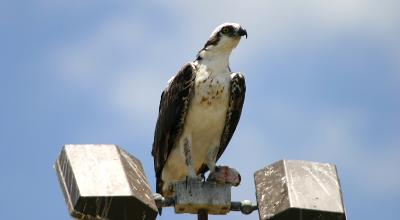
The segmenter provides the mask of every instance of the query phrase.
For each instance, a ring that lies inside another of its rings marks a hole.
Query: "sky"
[[[70,219],[53,165],[64,144],[117,144],[141,160],[153,191],[155,187],[153,160],[150,154],[160,95],[167,82],[186,62],[194,60],[197,52],[204,44],[215,27],[224,22],[237,22],[247,29],[249,39],[243,39],[233,52],[230,61],[231,70],[244,73],[246,78],[247,92],[241,119],[232,141],[218,163],[236,168],[242,174],[242,184],[232,190],[232,199],[236,201],[246,199],[255,200],[254,171],[281,159],[309,160],[337,164],[348,219],[397,219],[400,206],[400,96],[400,2],[395,0],[313,0],[291,1],[286,0],[244,1],[102,1],[17,0],[13,1],[0,1],[0,145],[0,219],[18,219],[65,220]],[[258,219],[257,212],[245,217],[237,212],[225,216],[211,216],[210,219]],[[175,215],[172,209],[165,209],[160,219],[196,219],[197,216]]]

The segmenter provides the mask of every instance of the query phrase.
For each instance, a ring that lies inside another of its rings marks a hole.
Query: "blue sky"
[[[237,168],[243,176],[242,185],[233,190],[233,200],[254,199],[253,172],[280,159],[297,159],[336,163],[341,179],[348,219],[397,219],[400,195],[400,51],[400,3],[394,0],[278,1],[249,1],[245,4],[232,1],[204,1],[193,3],[186,1],[143,2],[121,1],[59,1],[37,0],[28,2],[18,1],[0,1],[0,99],[2,104],[0,110],[0,167],[2,174],[0,181],[0,219],[70,219],[53,167],[54,162],[63,144],[104,143],[118,144],[142,160],[149,181],[154,186],[153,160],[150,153],[160,94],[167,81],[185,62],[193,60],[197,52],[204,44],[214,27],[226,21],[241,23],[248,30],[249,38],[241,41],[231,58],[231,69],[245,73],[247,82],[247,94],[241,121],[230,145],[219,163]],[[228,216],[213,216],[212,219],[258,219],[257,213],[244,217],[236,212]],[[174,215],[172,210],[165,210],[161,219],[188,219],[196,216]]]

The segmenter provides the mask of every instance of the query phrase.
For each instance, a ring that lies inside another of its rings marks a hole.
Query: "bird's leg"
[[[184,152],[185,158],[185,162],[187,166],[188,172],[186,179],[186,188],[188,184],[188,181],[199,181],[199,178],[202,178],[197,176],[193,166],[192,154],[192,150],[191,142],[189,138],[184,138],[183,145]]]
[[[207,161],[207,165],[210,171],[209,175],[208,176],[207,181],[215,182],[220,183],[224,183],[224,180],[220,181],[221,177],[220,173],[218,173],[220,167],[216,166],[216,161],[217,153],[219,148],[217,147],[208,152]]]
[[[216,171],[216,160],[217,154],[219,147],[215,147],[215,148],[209,150],[207,157],[207,165],[210,171],[210,174]]]
[[[188,137],[183,140],[183,147],[184,151],[185,161],[188,171],[188,178],[196,178],[196,173],[193,166],[192,154],[192,150],[191,142]]]

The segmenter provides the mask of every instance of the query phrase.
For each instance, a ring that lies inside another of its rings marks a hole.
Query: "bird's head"
[[[215,53],[220,54],[226,53],[225,54],[229,55],[232,50],[237,46],[242,36],[247,36],[247,32],[240,24],[234,23],[223,23],[214,29],[208,40],[201,51],[199,52],[198,57],[200,59],[208,53],[215,54]]]

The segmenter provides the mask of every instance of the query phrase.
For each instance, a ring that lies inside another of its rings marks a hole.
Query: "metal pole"
[[[198,211],[198,220],[208,220],[208,213],[206,209],[202,209]]]

